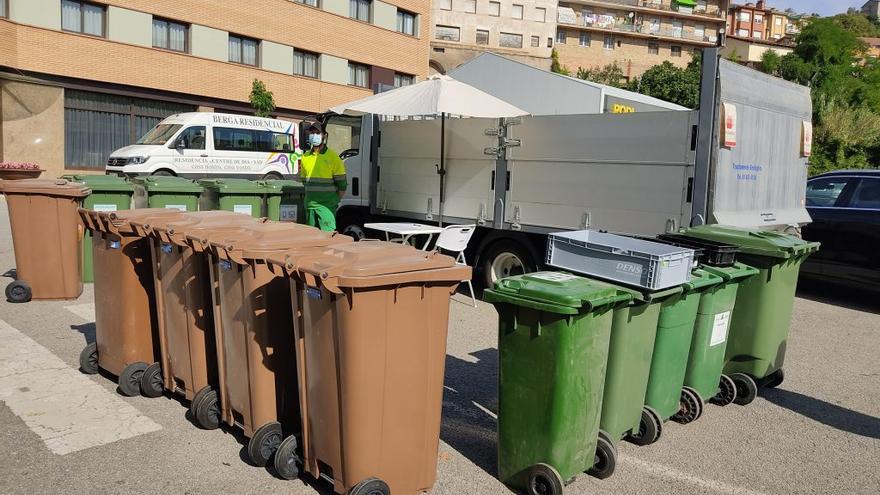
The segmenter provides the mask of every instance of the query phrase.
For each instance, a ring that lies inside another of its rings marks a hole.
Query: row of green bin
[[[745,405],[756,397],[758,384],[772,387],[780,384],[799,266],[819,246],[785,234],[712,225],[686,229],[680,234],[685,243],[717,242],[738,247],[738,261],[720,266],[701,264],[685,285],[657,291],[630,288],[563,272],[541,272],[502,279],[484,294],[485,300],[494,304],[499,314],[498,474],[501,480],[530,494],[557,494],[581,472],[605,479],[613,473],[617,459],[616,442],[625,439],[640,446],[657,442],[667,419],[686,424],[699,418],[707,401],[723,406],[734,402]]]
[[[86,184],[93,193],[83,200],[83,208],[98,211],[116,211],[134,208],[174,208],[183,211],[223,210],[246,214],[256,217],[266,217],[272,220],[304,223],[305,213],[303,204],[304,188],[301,182],[290,180],[270,180],[252,181],[245,179],[223,178],[192,180],[170,176],[152,176],[134,177],[129,180],[115,175],[66,175],[61,178]],[[91,236],[87,231],[83,240],[83,282],[94,282]]]

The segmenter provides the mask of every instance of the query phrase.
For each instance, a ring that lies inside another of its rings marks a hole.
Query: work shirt
[[[313,202],[327,207],[334,212],[340,200],[338,192],[347,190],[347,179],[345,167],[339,156],[333,151],[326,147],[319,153],[311,149],[303,154],[300,161],[301,166],[299,180],[305,185],[305,201],[306,207]]]

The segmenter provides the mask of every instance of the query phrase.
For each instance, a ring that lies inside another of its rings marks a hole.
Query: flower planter
[[[5,180],[13,180],[37,178],[42,174],[43,170],[41,169],[8,169],[0,168],[0,179]]]

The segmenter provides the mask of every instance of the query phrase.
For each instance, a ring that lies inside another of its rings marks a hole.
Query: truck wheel
[[[261,180],[280,180],[283,178],[279,173],[275,172],[269,172],[263,175]]]
[[[356,242],[368,238],[364,228],[360,225],[356,223],[351,223],[344,226],[339,229],[340,233],[352,237]]]
[[[156,171],[151,174],[153,176],[174,176],[176,175],[172,172],[168,170],[161,169]]]
[[[537,270],[536,264],[529,250],[519,242],[509,239],[503,239],[492,243],[481,257],[480,266],[484,287],[489,288],[494,287],[495,282],[506,277],[533,272]]]

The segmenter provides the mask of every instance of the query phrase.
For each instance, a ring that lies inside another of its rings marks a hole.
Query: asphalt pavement
[[[877,494],[880,488],[880,299],[814,285],[798,293],[786,360],[786,380],[778,389],[765,391],[749,406],[708,407],[702,418],[686,426],[668,422],[659,443],[644,448],[621,442],[616,474],[604,482],[584,475],[566,488],[568,494],[840,494]],[[94,339],[94,293],[90,284],[77,301],[34,302],[16,305],[0,301],[0,446],[0,493],[284,493],[299,494],[332,493],[325,483],[314,481],[283,481],[269,470],[245,463],[244,439],[232,429],[201,431],[186,418],[184,405],[174,398],[129,398],[118,395],[115,383],[106,377],[81,375],[77,367],[81,348]],[[497,358],[496,314],[492,306],[481,302],[474,309],[465,295],[454,295],[451,307],[438,478],[432,494],[511,494],[495,477],[496,454]],[[5,202],[0,198],[0,275],[0,284],[6,286],[15,264]]]

